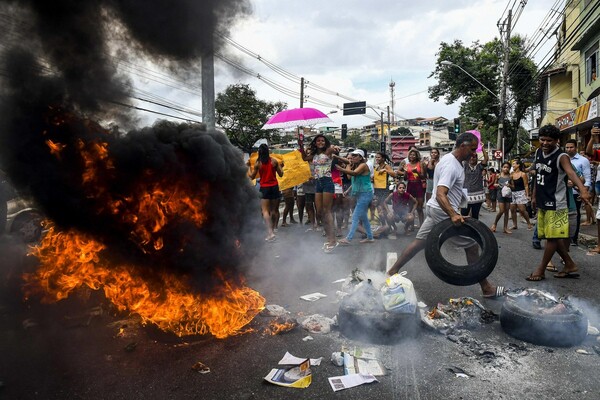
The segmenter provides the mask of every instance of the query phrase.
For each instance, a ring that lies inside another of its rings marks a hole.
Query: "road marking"
[[[397,260],[398,257],[397,252],[387,252],[386,263],[386,271],[388,271],[394,264]]]

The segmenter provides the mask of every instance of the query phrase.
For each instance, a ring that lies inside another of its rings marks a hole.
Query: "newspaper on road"
[[[287,365],[296,366],[302,364],[306,359],[307,358],[303,358],[297,357],[288,352],[286,352],[282,359],[278,362],[278,365]],[[311,367],[312,366],[316,366],[320,365],[323,358],[324,357],[320,357],[320,358],[313,359],[309,359]]]
[[[306,388],[311,384],[312,378],[310,367],[310,359],[306,359],[299,365],[272,369],[264,379],[273,384],[286,387],[301,388]]]
[[[386,375],[386,370],[382,363],[378,359],[378,352],[376,348],[370,348],[354,347],[352,348],[342,347],[344,366],[344,373],[347,375],[357,374],[379,376]]]
[[[350,375],[346,375],[327,378],[334,392],[354,387],[368,383],[375,382],[379,381],[372,375],[352,374]]]

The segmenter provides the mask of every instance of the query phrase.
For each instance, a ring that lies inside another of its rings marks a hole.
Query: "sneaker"
[[[542,247],[541,248],[541,243],[539,242],[532,242],[532,247],[535,249],[541,249]]]

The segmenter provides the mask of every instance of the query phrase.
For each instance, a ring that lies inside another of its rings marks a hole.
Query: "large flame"
[[[172,332],[180,336],[196,334],[211,334],[218,338],[224,338],[238,333],[264,308],[265,300],[259,293],[243,285],[243,283],[237,284],[221,279],[222,285],[211,297],[194,294],[181,278],[167,273],[161,273],[162,284],[159,292],[152,290],[147,282],[137,274],[134,267],[123,265],[110,267],[102,260],[101,251],[105,249],[103,245],[84,235],[73,232],[62,232],[50,227],[41,244],[32,249],[32,253],[40,260],[41,266],[36,272],[25,276],[27,296],[40,292],[44,294],[43,300],[50,302],[67,298],[72,291],[83,285],[93,289],[102,289],[106,297],[120,310],[127,310],[140,315],[143,321],[156,324],[162,330]]]
[[[180,336],[209,333],[220,339],[237,334],[264,308],[265,300],[259,293],[246,286],[240,276],[228,277],[215,266],[211,278],[218,284],[208,293],[198,294],[193,291],[189,284],[191,277],[153,269],[153,279],[149,281],[148,274],[142,274],[142,266],[109,260],[112,251],[96,238],[75,230],[60,230],[48,221],[48,229],[40,245],[33,248],[31,253],[39,259],[41,266],[35,273],[26,275],[26,296],[41,294],[44,301],[51,302],[67,298],[71,292],[84,285],[95,290],[103,290],[106,297],[119,309],[140,315],[143,321],[155,324],[162,330],[172,332]],[[116,219],[129,240],[146,255],[159,254],[164,246],[164,236],[169,224],[183,221],[200,230],[207,221],[206,203],[209,193],[208,185],[200,187],[197,181],[193,184],[184,177],[160,178],[158,173],[149,171],[125,193],[113,193],[110,189],[111,180],[117,173],[110,156],[109,145],[99,139],[91,141],[78,140],[75,146],[82,165],[80,184],[88,199],[94,199],[98,214]],[[47,140],[46,144],[51,155],[58,160],[68,146],[57,141]],[[184,247],[186,239],[182,237],[175,245]]]

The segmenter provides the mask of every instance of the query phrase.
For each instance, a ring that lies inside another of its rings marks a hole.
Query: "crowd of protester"
[[[369,158],[365,149],[355,149],[342,155],[338,146],[333,146],[324,135],[316,135],[309,144],[298,142],[302,157],[310,166],[311,178],[301,184],[274,194],[275,189],[265,185],[261,178],[260,189],[263,194],[263,215],[267,229],[266,241],[274,241],[278,227],[285,227],[298,223],[306,226],[306,232],[318,232],[326,239],[321,249],[329,254],[339,245],[351,245],[355,236],[361,235],[359,243],[371,243],[378,238],[395,238],[398,234],[410,235],[423,225],[425,219],[424,204],[430,200],[435,190],[434,183],[435,171],[441,159],[439,150],[434,148],[428,157],[421,158],[421,152],[414,148],[409,149],[408,155],[398,166],[394,166],[386,153],[378,152]],[[502,232],[509,235],[519,227],[519,217],[533,233],[532,246],[541,250],[541,240],[545,239],[551,243],[550,247],[559,253],[566,268],[558,274],[574,274],[576,270],[572,260],[568,260],[568,247],[551,237],[556,232],[540,232],[548,229],[548,220],[541,222],[536,218],[536,179],[535,162],[529,168],[518,158],[510,162],[504,162],[499,170],[489,166],[487,152],[482,151],[480,157],[474,156],[462,162],[464,176],[463,191],[465,200],[458,211],[462,216],[478,219],[481,209],[496,214],[490,230],[496,233],[498,223],[502,220]],[[568,156],[572,169],[581,182],[572,181],[571,176],[563,171],[574,202],[568,204],[567,213],[570,222],[569,239],[571,245],[577,245],[579,226],[597,224],[598,214],[594,215],[592,206],[600,194],[600,180],[597,173],[600,151],[597,147],[599,128],[593,128],[590,140],[585,149],[578,153],[574,139],[565,143],[564,154]],[[263,170],[266,160],[264,152],[248,174],[252,177]],[[279,173],[277,161],[272,157],[268,177]],[[528,279],[537,280],[543,276],[538,268]],[[556,271],[550,257],[544,264],[552,271]],[[283,200],[284,206],[279,226],[279,204]],[[600,254],[600,245],[590,250],[588,254]],[[582,197],[580,185],[586,189]],[[297,221],[293,216],[297,207]],[[556,131],[550,131],[552,137]]]

